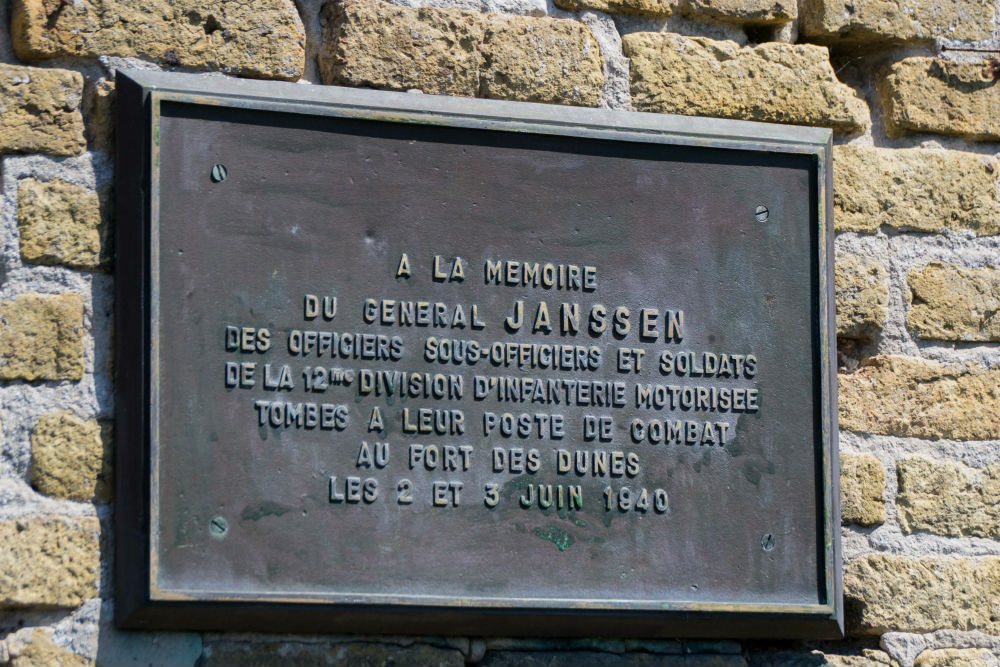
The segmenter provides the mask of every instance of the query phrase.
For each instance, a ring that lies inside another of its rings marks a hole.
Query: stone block
[[[3,663],[9,667],[89,667],[95,663],[88,658],[79,655],[53,642],[53,631],[47,628],[32,627],[22,629],[8,636],[4,641],[7,647],[9,662]]]
[[[925,557],[915,558],[885,554],[869,554],[847,563],[844,584],[848,632],[863,635],[879,635],[889,631],[923,633],[945,628],[967,631],[978,630],[994,635],[1000,633],[1000,559],[991,556],[977,560],[941,557]]]
[[[855,454],[841,453],[840,459],[841,517],[843,523],[870,526],[882,524],[885,520],[884,496],[885,490],[885,473],[879,460],[872,456]]]
[[[76,3],[57,0],[11,0],[11,40],[16,53],[24,62],[63,57],[94,57],[105,55],[148,59],[170,66],[219,71],[234,75],[268,79],[297,80],[305,72],[305,32],[295,4],[290,0],[252,0],[206,3],[189,0],[151,0],[136,2],[129,0],[82,0]]]
[[[22,261],[32,264],[60,264],[73,268],[89,270],[107,269],[111,259],[108,217],[102,213],[102,201],[96,191],[58,179],[46,182],[27,177],[18,183],[17,214]]]
[[[80,380],[84,371],[83,318],[83,300],[80,295],[71,293],[49,295],[30,293],[0,303],[0,381],[19,380],[35,381],[44,380]]]
[[[324,5],[326,29],[319,65],[324,83],[395,90],[419,89],[426,93],[591,106],[598,104],[604,80],[603,61],[596,39],[584,24],[569,20],[488,14],[463,10],[426,7],[412,9],[372,0],[345,0]]]
[[[974,41],[990,39],[996,8],[990,0],[912,0],[906,3],[890,2],[883,0],[804,0],[799,29],[801,35],[814,42],[825,43],[845,42],[854,44],[865,43],[878,44],[912,42],[931,42],[938,38]]]
[[[888,298],[887,276],[885,270],[878,261],[868,257],[852,255],[838,255],[835,260],[835,278],[837,333],[838,337],[861,339],[872,339],[878,336],[885,323]]]
[[[927,650],[919,654],[913,663],[913,667],[984,667],[997,664],[997,659],[989,650],[981,648],[944,648]]]
[[[910,57],[897,62],[886,68],[877,78],[877,90],[885,108],[886,128],[889,136],[898,137],[910,133],[925,132],[958,136],[977,141],[997,141],[1000,137],[1000,83],[984,73],[985,62],[958,62],[926,57]]]
[[[89,147],[93,150],[112,153],[115,147],[114,138],[116,115],[116,100],[115,85],[112,80],[102,79],[95,82],[90,82],[85,86],[84,97],[84,115],[87,139]]]
[[[479,92],[480,49],[485,33],[480,15],[455,9],[424,8],[414,9],[367,0],[347,1],[324,4],[326,26],[319,64],[324,83],[394,90],[419,89],[426,93],[473,97]]]
[[[29,475],[32,486],[41,493],[58,498],[81,501],[109,502],[113,496],[112,463],[112,431],[110,422],[101,423],[96,420],[82,420],[69,410],[47,414],[41,417],[31,434],[31,463]]]
[[[710,654],[687,653],[683,655],[667,655],[643,652],[611,653],[589,650],[503,650],[501,651],[487,651],[482,661],[477,663],[477,667],[554,667],[564,665],[571,665],[583,667],[746,667],[746,662],[742,655]]]
[[[968,342],[1000,342],[1000,268],[972,269],[935,261],[921,270],[912,271],[908,276],[909,296],[908,326],[922,339]]]
[[[975,365],[953,366],[903,356],[886,355],[869,358],[853,373],[838,375],[840,427],[849,431],[931,439],[983,440],[1000,438],[1000,369],[984,369]]]
[[[5,546],[0,551],[0,609],[42,609],[75,608],[85,600],[96,596],[100,556],[100,525],[96,518],[88,517],[71,518],[62,516],[32,515],[17,519],[0,520],[0,542]]]
[[[785,23],[795,20],[798,15],[798,3],[787,0],[687,0],[683,6],[683,13],[690,17],[707,19],[751,25],[767,25]]]
[[[483,60],[480,70],[479,95],[488,98],[583,106],[598,106],[604,81],[603,62],[598,43],[588,27],[578,21],[511,16],[491,16],[487,22],[484,40],[481,50]]]
[[[913,149],[887,149],[861,146],[842,145],[833,147],[835,230],[874,233],[883,225],[901,231],[936,232],[946,228],[972,231],[979,235],[994,235],[1000,232],[1000,198],[997,191],[997,180],[1000,175],[1000,162],[994,157],[960,151]]]
[[[575,11],[584,10],[591,10],[617,14],[646,15],[664,17],[674,14],[678,4],[682,0],[554,0],[555,4],[562,8]]]
[[[18,66],[0,63],[0,110],[3,120],[0,124],[0,153],[42,153],[58,156],[71,156],[81,154],[86,148],[83,119],[80,110],[83,92],[83,78],[79,73],[61,69],[47,69]]]
[[[773,42],[743,48],[736,43],[669,33],[635,32],[623,36],[624,54],[630,58],[632,102],[637,110],[655,112],[822,126],[845,131],[856,131],[868,126],[869,116],[867,105],[858,93],[836,79],[826,48],[812,45],[793,45]]]
[[[899,461],[897,470],[899,486],[897,501],[901,526],[904,532],[926,531],[942,535],[955,536],[1000,537],[1000,464],[995,464],[980,470],[957,463],[931,461],[924,458],[912,457]]]

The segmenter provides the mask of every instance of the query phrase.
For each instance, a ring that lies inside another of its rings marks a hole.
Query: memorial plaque
[[[118,619],[126,627],[467,635],[838,637],[842,628],[836,440],[829,131],[741,122],[139,72],[119,75],[117,284],[118,490],[116,512]]]

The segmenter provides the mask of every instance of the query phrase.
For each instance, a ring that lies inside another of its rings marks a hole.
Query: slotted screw
[[[228,174],[227,169],[223,164],[219,163],[214,165],[211,171],[211,180],[216,183],[222,182],[226,179]]]
[[[213,518],[210,522],[209,531],[215,536],[224,536],[228,530],[228,522],[224,517],[218,516]]]

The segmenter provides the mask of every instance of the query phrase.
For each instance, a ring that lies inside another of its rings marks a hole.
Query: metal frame
[[[228,629],[310,632],[361,632],[560,636],[684,636],[837,638],[844,634],[840,548],[833,267],[831,131],[737,121],[384,92],[140,71],[118,72],[116,294],[117,501],[115,507],[115,563],[116,619],[121,628]],[[810,155],[815,159],[818,235],[818,312],[821,340],[816,341],[821,420],[816,453],[822,512],[817,538],[824,598],[811,605],[686,603],[639,603],[627,600],[584,600],[434,599],[393,596],[241,597],[213,591],[163,591],[156,588],[157,434],[157,395],[160,376],[156,363],[158,305],[159,117],[164,101],[309,115],[437,125],[500,131]]]

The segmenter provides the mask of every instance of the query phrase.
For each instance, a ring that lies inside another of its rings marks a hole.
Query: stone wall
[[[997,47],[997,0],[663,0],[341,0],[251,0],[196,3],[186,0],[0,0],[0,544],[0,665],[150,664],[665,665],[996,665],[1000,663],[1000,165],[1000,84],[987,55],[951,49]],[[113,627],[112,545],[113,279],[112,224],[114,70],[124,66],[479,97],[824,126],[835,131],[836,277],[847,639],[841,642],[522,640],[505,638],[304,636],[121,632]]]

